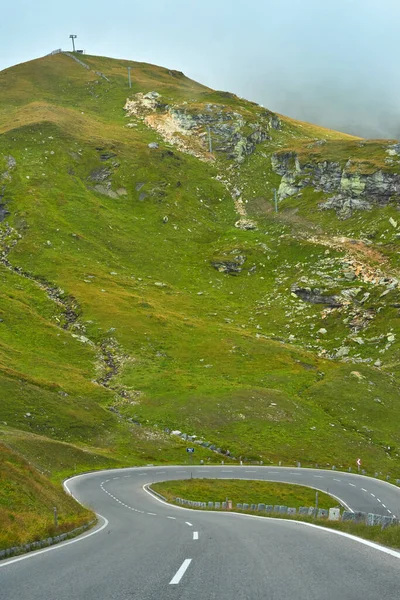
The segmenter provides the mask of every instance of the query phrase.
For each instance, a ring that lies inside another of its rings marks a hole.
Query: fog
[[[57,48],[70,49],[69,33],[78,34],[77,45],[88,53],[149,62],[181,70],[188,76],[214,88],[232,91],[280,113],[365,137],[400,137],[400,91],[398,33],[400,18],[400,0],[159,0],[115,0],[111,3],[103,0],[70,1],[64,4],[41,0],[34,3],[27,0],[16,0],[2,8],[2,36],[0,42],[0,69],[43,55]]]

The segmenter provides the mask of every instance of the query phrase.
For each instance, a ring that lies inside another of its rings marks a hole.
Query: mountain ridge
[[[61,53],[1,71],[0,84],[4,92],[0,109],[0,319],[0,436],[4,441],[27,458],[40,457],[35,463],[56,481],[69,469],[49,460],[49,444],[61,443],[67,461],[78,452],[79,469],[186,460],[186,442],[196,443],[196,458],[206,460],[242,460],[351,468],[360,454],[367,472],[399,477],[398,390],[399,281],[398,224],[400,152],[395,140],[365,140],[290,119],[226,92],[214,91],[164,67],[91,56],[79,56],[89,69]],[[126,66],[132,66],[132,89],[128,87]]]

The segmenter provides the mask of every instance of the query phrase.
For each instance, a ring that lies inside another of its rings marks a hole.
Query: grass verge
[[[61,487],[52,483],[27,462],[5,445],[0,444],[0,550],[33,542],[65,533],[81,526],[94,519],[95,515],[92,511],[82,506],[64,492]],[[57,507],[58,521],[57,528],[54,523],[54,507]]]

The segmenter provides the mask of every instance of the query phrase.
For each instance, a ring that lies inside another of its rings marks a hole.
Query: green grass
[[[232,501],[234,508],[237,503],[279,505],[293,507],[297,509],[301,506],[311,507],[315,506],[316,492],[310,488],[299,485],[260,481],[247,481],[231,479],[221,480],[193,479],[162,482],[151,485],[152,489],[163,495],[168,501],[173,501],[177,498],[202,502],[223,502],[228,499]],[[339,505],[337,500],[324,493],[318,492],[318,507],[326,509]]]
[[[397,290],[382,297],[385,283],[344,279],[348,255],[394,277],[400,268],[396,232],[388,220],[399,212],[394,204],[340,221],[333,212],[316,210],[324,195],[306,187],[300,197],[285,199],[275,214],[272,199],[281,178],[271,170],[271,153],[293,149],[308,160],[344,160],[349,151],[360,168],[382,168],[385,147],[378,141],[361,144],[356,138],[282,117],[282,126],[237,168],[220,152],[211,164],[179,151],[139,119],[130,129],[123,107],[128,95],[157,90],[165,101],[199,114],[210,102],[244,115],[246,133],[263,117],[257,105],[205,87],[164,67],[85,55],[92,70],[82,68],[66,55],[55,55],[0,72],[3,103],[0,110],[0,190],[10,215],[0,226],[1,249],[12,246],[7,259],[30,277],[0,265],[0,436],[55,481],[80,470],[186,460],[185,442],[164,432],[165,427],[193,434],[244,460],[349,468],[360,455],[367,472],[400,477],[398,421],[400,410],[398,382],[400,328]],[[329,295],[360,287],[355,301],[327,314],[325,306],[306,303],[292,296],[292,286],[317,288]],[[257,231],[243,231],[234,227],[238,217],[231,197],[218,175],[239,187],[250,216],[257,221]],[[67,329],[63,306],[48,297],[40,282],[63,289],[62,298],[73,303],[79,319]],[[230,260],[239,253],[246,259],[237,277],[220,272],[211,265],[216,260]],[[351,322],[353,310],[370,311],[374,318],[359,333],[365,344],[355,342]],[[104,348],[111,348],[120,368],[107,387],[99,385],[111,368],[104,363]],[[100,169],[108,169],[111,196],[100,192],[93,178]],[[331,240],[342,237],[370,240],[362,248],[348,242],[330,246]],[[330,359],[341,346],[349,346],[349,363]],[[199,446],[195,457],[216,460],[222,458]],[[133,89],[127,88],[126,67],[133,66]],[[15,158],[17,165],[6,174],[9,155]],[[311,142],[324,138],[328,144],[308,148]],[[96,69],[106,74],[110,83],[95,74]],[[151,141],[159,142],[156,151],[147,147]],[[396,336],[389,345],[387,335]]]
[[[18,454],[12,451],[2,443],[0,449],[0,520],[1,524],[0,535],[0,549],[9,548],[15,546],[38,541],[57,534],[67,532],[86,523],[95,518],[93,512],[77,503],[57,486],[53,484],[30,465]],[[54,506],[58,509],[58,528],[54,523]]]

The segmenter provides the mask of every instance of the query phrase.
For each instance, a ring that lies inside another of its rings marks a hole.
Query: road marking
[[[156,513],[148,512],[147,513],[148,515],[157,516]]]
[[[332,479],[335,481],[339,482],[342,480],[334,478]]]
[[[301,475],[301,473],[295,472],[291,472],[288,474],[297,476]]]
[[[139,476],[143,476],[148,474],[147,473],[138,473]]]
[[[199,539],[199,535],[197,531],[194,531],[193,534],[193,540],[197,540]]]
[[[222,473],[230,472],[229,473],[234,472],[231,470],[221,470]]]
[[[193,559],[185,559],[180,567],[177,572],[172,579],[171,578],[170,584],[174,585],[179,583],[186,571],[190,564],[192,560]]]
[[[160,472],[156,472],[156,474],[165,474],[165,471],[158,471]]]
[[[356,487],[356,485],[352,483],[349,483],[349,486]]]
[[[123,477],[125,478],[129,478],[132,476],[128,475],[126,476]]]
[[[255,473],[258,471],[254,470],[245,470],[246,473]]]
[[[386,509],[387,508],[385,504],[382,503],[382,506]]]
[[[167,516],[167,518],[172,520],[176,520],[176,517],[171,516]]]
[[[392,514],[392,511],[388,509],[387,509],[390,514]]]
[[[362,491],[366,492],[368,491],[364,488],[361,488]]]
[[[114,477],[113,480],[119,479],[119,477]]]
[[[375,498],[376,496],[372,493],[370,493],[371,496]]]
[[[267,471],[267,474],[277,474],[280,472],[271,471]],[[256,471],[251,471],[254,472]]]
[[[380,504],[381,502],[381,501],[378,497],[377,500]]]
[[[192,527],[193,525],[189,522],[185,522],[188,526]]]
[[[323,476],[318,475],[314,475],[314,478],[323,478]]]

